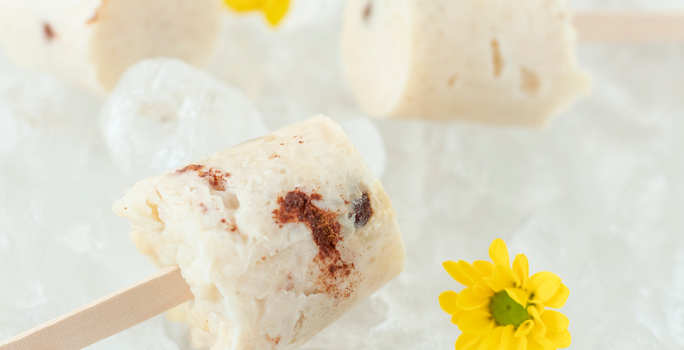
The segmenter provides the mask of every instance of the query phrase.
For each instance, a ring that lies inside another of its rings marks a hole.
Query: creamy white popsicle
[[[412,117],[439,120],[464,120],[481,122],[538,126],[544,124],[550,116],[566,107],[576,96],[589,91],[589,77],[577,67],[574,53],[575,33],[571,23],[571,13],[567,0],[420,0],[349,0],[345,8],[342,36],[342,56],[348,82],[361,107],[369,114],[385,117]]]
[[[401,272],[405,262],[405,248],[390,200],[380,183],[339,126],[327,118],[319,116],[223,151],[177,170],[140,182],[113,206],[116,213],[129,219],[133,225],[131,236],[139,250],[161,266],[178,265],[196,298],[188,315],[195,347],[215,349],[294,349],[308,340],[352,307],[369,296]]]
[[[51,72],[64,79],[100,94],[110,91],[128,67],[141,59],[160,56],[179,58],[193,65],[204,65],[209,58],[217,39],[222,11],[219,0],[113,0],[0,0],[0,41],[14,62],[27,68]]]

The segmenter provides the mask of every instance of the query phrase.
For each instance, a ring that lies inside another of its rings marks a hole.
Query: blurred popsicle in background
[[[613,43],[632,44],[668,42],[684,42],[684,12],[679,11],[663,12],[628,11],[607,11],[578,12],[575,14],[573,22],[578,34],[579,43],[602,43],[609,44]]]
[[[342,31],[342,58],[347,80],[362,109],[373,116],[384,117],[417,118],[444,121],[452,120],[536,126],[543,125],[551,114],[563,109],[577,96],[589,92],[590,80],[588,75],[580,70],[575,60],[575,35],[572,25],[572,14],[567,1],[500,1],[496,2],[466,1],[384,1],[350,0],[345,7]]]
[[[604,12],[590,12],[573,15],[568,1],[515,1],[493,2],[443,1],[386,1],[350,0],[345,9],[342,33],[342,58],[347,80],[360,106],[366,112],[377,117],[416,118],[443,121],[453,120],[531,126],[542,126],[555,114],[566,109],[575,98],[590,93],[590,77],[578,67],[575,56],[576,37],[585,42],[623,42],[632,43],[684,39],[684,16],[675,14]]]
[[[0,40],[13,62],[26,68],[48,71],[65,80],[99,94],[106,94],[111,90],[128,67],[142,59],[159,56],[176,57],[196,66],[203,66],[209,59],[217,40],[222,12],[220,2],[213,0],[150,0],[146,1],[128,0],[108,1],[104,0],[52,1],[33,0],[29,1],[0,0]]]

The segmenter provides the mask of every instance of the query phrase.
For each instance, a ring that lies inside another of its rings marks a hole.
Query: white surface
[[[439,308],[436,296],[442,291],[460,288],[442,269],[441,262],[448,259],[486,259],[486,250],[493,237],[505,238],[512,253],[528,254],[531,271],[550,270],[561,276],[572,292],[563,312],[569,316],[574,349],[681,349],[684,345],[684,208],[684,103],[680,97],[684,87],[684,45],[655,46],[587,46],[579,48],[579,65],[594,75],[594,92],[541,131],[462,124],[441,124],[416,121],[376,121],[387,148],[387,165],[382,181],[393,202],[406,243],[408,256],[407,272],[310,341],[304,349],[452,349],[459,332]],[[0,58],[0,118],[11,117],[20,137],[9,148],[0,140],[0,281],[0,339],[4,339],[137,280],[155,271],[128,241],[128,224],[110,211],[111,203],[142,176],[122,174],[109,155],[96,123],[101,101],[71,89],[50,77],[22,72]],[[211,71],[242,89],[254,99],[270,130],[324,112],[340,122],[361,115],[341,81],[335,28],[340,5],[331,1],[310,0],[316,4],[299,3],[280,31],[272,32],[254,15],[227,24],[242,41],[226,41]],[[188,349],[186,328],[159,317],[91,347],[95,349]],[[598,4],[616,8],[622,2],[577,1],[584,9]],[[654,6],[683,6],[673,1],[657,1]]]

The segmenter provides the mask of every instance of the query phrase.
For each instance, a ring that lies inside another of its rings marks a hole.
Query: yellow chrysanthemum
[[[285,15],[289,6],[289,0],[224,0],[225,5],[238,12],[261,11],[265,14],[267,20],[272,26],[276,26]]]
[[[489,255],[492,261],[476,261],[472,264],[464,261],[446,261],[443,265],[447,272],[457,281],[467,287],[460,292],[449,291],[443,292],[439,297],[440,307],[452,316],[451,320],[462,332],[455,344],[456,350],[549,350],[568,347],[571,342],[571,336],[568,330],[569,320],[562,313],[545,308],[561,308],[565,303],[569,295],[569,289],[563,284],[558,276],[550,272],[539,272],[530,277],[527,257],[521,253],[516,256],[511,268],[507,246],[503,240],[496,238],[489,247]]]

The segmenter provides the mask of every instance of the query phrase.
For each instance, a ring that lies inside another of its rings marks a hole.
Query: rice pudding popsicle
[[[0,40],[13,62],[27,68],[51,72],[63,79],[100,94],[108,93],[128,67],[141,59],[160,56],[177,58],[199,67],[207,62],[217,39],[222,11],[219,0],[114,0],[0,0]]]
[[[131,236],[138,248],[161,267],[178,265],[195,298],[188,315],[195,347],[216,349],[294,349],[308,340],[352,307],[369,296],[401,272],[405,263],[405,248],[389,197],[378,180],[339,126],[326,117],[318,116],[221,152],[180,169],[138,183],[113,205],[115,213],[129,219],[133,225]]]
[[[574,54],[575,32],[572,26],[568,0],[427,0],[348,0],[344,13],[342,37],[342,57],[348,82],[361,107],[369,114],[384,117],[413,117],[437,120],[463,120],[480,122],[537,126],[544,124],[550,115],[563,109],[579,94],[589,92],[589,77],[578,69]]]

